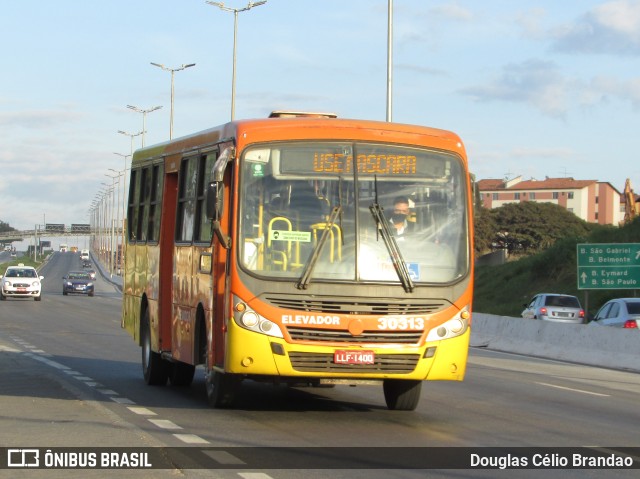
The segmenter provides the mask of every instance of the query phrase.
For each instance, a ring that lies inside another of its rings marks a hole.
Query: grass
[[[44,258],[41,257],[35,262],[31,256],[21,256],[10,261],[0,264],[0,270],[1,270],[0,274],[3,274],[7,267],[12,266],[16,266],[20,264],[24,264],[26,266],[31,266],[37,269],[44,262]]]

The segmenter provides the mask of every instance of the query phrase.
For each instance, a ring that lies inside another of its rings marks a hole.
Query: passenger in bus
[[[408,197],[404,196],[399,196],[394,199],[393,210],[390,221],[393,227],[396,236],[401,236],[410,234],[415,232],[415,223],[408,221],[410,213],[410,205]]]

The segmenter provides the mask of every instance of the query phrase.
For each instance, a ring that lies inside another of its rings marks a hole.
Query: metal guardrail
[[[122,228],[117,227],[112,230],[111,228],[101,228],[97,229],[93,228],[66,228],[58,230],[37,229],[6,232],[0,232],[0,242],[22,241],[27,238],[31,238],[35,236],[46,238],[47,237],[72,236],[108,235],[115,234],[116,236],[122,234]]]

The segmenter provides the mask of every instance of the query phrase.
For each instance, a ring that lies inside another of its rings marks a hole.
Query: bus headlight
[[[455,316],[441,325],[431,330],[427,336],[426,341],[435,341],[452,338],[461,335],[465,333],[469,326],[470,313],[466,307],[465,307]]]
[[[234,321],[241,327],[245,329],[270,336],[283,338],[283,333],[277,324],[263,317],[243,303],[238,298],[234,298]]]

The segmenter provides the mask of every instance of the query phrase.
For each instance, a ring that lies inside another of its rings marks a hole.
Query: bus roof
[[[239,147],[248,143],[269,141],[304,140],[302,139],[319,140],[323,139],[339,141],[382,141],[403,144],[434,146],[455,151],[465,157],[463,145],[458,135],[450,131],[423,126],[370,120],[338,119],[329,114],[311,114],[303,116],[286,114],[268,118],[237,120],[218,126],[137,150],[133,157],[134,163],[163,156],[179,154],[206,148],[223,141],[236,141]]]

